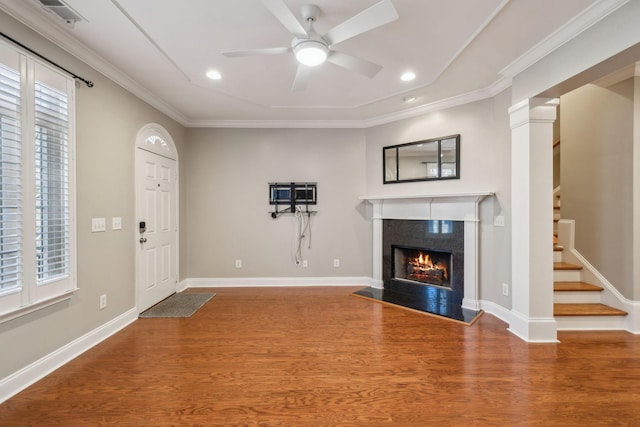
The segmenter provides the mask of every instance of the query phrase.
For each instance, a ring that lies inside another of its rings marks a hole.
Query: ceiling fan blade
[[[292,91],[300,91],[305,89],[307,85],[311,72],[311,67],[305,66],[301,64],[298,66],[294,81],[292,87]]]
[[[278,47],[274,48],[257,49],[236,51],[222,52],[222,55],[232,58],[235,57],[241,57],[261,55],[270,55],[283,54],[292,51],[292,47]]]
[[[336,44],[398,19],[399,16],[395,8],[390,0],[384,0],[364,10],[358,14],[350,18],[328,31],[322,38],[330,45]]]
[[[346,69],[360,73],[372,79],[382,68],[382,66],[360,58],[340,52],[332,51],[327,60],[332,63]]]
[[[261,0],[264,5],[280,22],[289,32],[295,35],[303,35],[307,36],[307,32],[300,22],[286,5],[283,0]]]

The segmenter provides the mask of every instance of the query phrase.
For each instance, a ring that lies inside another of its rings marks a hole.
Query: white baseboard
[[[31,385],[70,361],[81,354],[122,329],[133,322],[138,318],[137,308],[134,307],[128,311],[82,336],[1,380],[0,381],[0,404]]]
[[[508,324],[512,323],[511,322],[511,311],[493,302],[484,300],[480,300],[478,301],[480,309],[489,314],[494,315],[494,316]]]
[[[557,323],[555,318],[540,318],[528,317],[511,309],[511,320],[509,324],[508,331],[512,333],[524,341],[532,343],[555,343],[559,342],[557,338]]]
[[[373,286],[373,279],[369,277],[276,277],[270,278],[250,277],[248,278],[196,278],[186,279],[183,281],[185,288],[219,287],[217,288],[228,287],[289,287],[312,286]]]
[[[177,293],[181,292],[185,290],[189,287],[188,284],[188,280],[190,279],[184,279],[178,283],[176,290]]]

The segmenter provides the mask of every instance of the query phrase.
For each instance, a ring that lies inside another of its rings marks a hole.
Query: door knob
[[[146,237],[142,237],[139,239],[140,243],[145,243],[147,242],[147,238]]]

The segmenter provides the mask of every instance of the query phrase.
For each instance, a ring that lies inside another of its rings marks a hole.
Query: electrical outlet
[[[302,262],[302,266],[303,268],[307,268],[308,266],[308,260],[303,260]]]
[[[505,217],[503,216],[494,216],[494,226],[500,227],[504,227],[505,225]]]
[[[242,268],[242,261],[241,259],[237,259],[236,261],[235,259],[235,267],[238,268]]]
[[[340,267],[340,259],[334,259],[333,262],[333,266],[336,268]]]
[[[99,309],[102,310],[106,308],[107,306],[107,296],[106,294],[102,294],[99,298]]]
[[[503,283],[502,286],[502,294],[505,296],[509,296],[509,285],[505,283]]]

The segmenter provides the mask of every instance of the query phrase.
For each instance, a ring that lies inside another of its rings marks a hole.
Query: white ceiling
[[[364,127],[412,116],[439,106],[492,96],[508,87],[512,77],[524,67],[548,53],[625,2],[616,0],[392,0],[400,19],[335,45],[334,49],[380,64],[384,68],[372,79],[327,62],[313,69],[306,90],[291,91],[297,65],[292,54],[231,58],[221,55],[223,51],[289,46],[292,36],[259,0],[63,0],[84,19],[71,27],[39,5],[36,0],[0,0],[1,8],[55,42],[186,126],[273,126]],[[314,25],[319,35],[379,1],[375,0],[312,0],[323,12]],[[300,19],[299,9],[310,0],[283,0]],[[409,83],[400,81],[400,75],[407,70],[414,71],[418,78]],[[223,74],[220,81],[209,80],[204,74],[213,68]],[[402,98],[408,95],[417,96],[416,102],[406,103]]]

